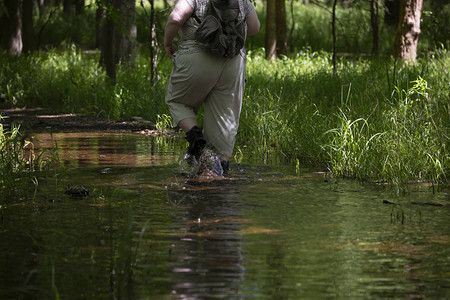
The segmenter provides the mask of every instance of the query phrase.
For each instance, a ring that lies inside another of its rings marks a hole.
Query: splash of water
[[[220,160],[217,154],[213,150],[205,148],[202,153],[198,160],[193,156],[187,153],[182,153],[179,158],[178,162],[180,170],[180,173],[189,176],[210,176],[210,177],[223,175],[223,169],[221,165]]]

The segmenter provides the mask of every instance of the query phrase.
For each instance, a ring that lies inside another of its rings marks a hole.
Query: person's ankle
[[[229,160],[220,160],[220,163],[222,167],[223,173],[224,174],[226,174],[229,170]]]
[[[200,156],[202,151],[206,145],[206,140],[203,135],[202,131],[199,127],[195,125],[187,132],[186,133],[186,139],[189,143],[188,152],[189,154],[194,156],[198,160]]]

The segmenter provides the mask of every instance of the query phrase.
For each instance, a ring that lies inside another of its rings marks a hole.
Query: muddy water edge
[[[230,173],[223,177],[199,178],[182,176],[177,162],[186,145],[183,139],[176,137],[153,137],[128,133],[91,133],[36,134],[33,139],[36,149],[49,148],[56,140],[63,167],[60,172],[39,183],[39,193],[34,203],[15,203],[3,208],[0,225],[0,299],[32,298],[93,299],[205,299],[214,298],[237,299],[295,299],[336,298],[340,299],[423,298],[443,299],[450,297],[450,206],[419,205],[431,203],[446,205],[450,203],[448,189],[434,194],[430,188],[419,188],[399,196],[386,187],[330,177],[323,173],[277,165],[269,166],[247,161],[232,162]],[[69,191],[84,188],[89,194],[77,195]]]

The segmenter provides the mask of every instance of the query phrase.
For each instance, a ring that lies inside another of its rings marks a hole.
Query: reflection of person
[[[224,171],[228,169],[230,156],[233,150],[238,127],[245,82],[245,50],[241,50],[239,55],[229,58],[213,56],[205,52],[195,38],[195,31],[205,16],[208,5],[212,0],[178,0],[167,21],[164,38],[164,45],[167,55],[172,58],[173,66],[166,93],[166,100],[175,124],[183,130],[189,143],[188,153],[198,158],[207,142],[216,149],[219,154]],[[249,0],[236,0],[239,4],[239,20],[245,20],[247,35],[254,35],[259,32],[260,22],[253,6]],[[204,109],[203,132],[197,125],[196,115],[200,107],[204,103]],[[179,30],[181,38],[176,50],[173,41]],[[221,0],[226,2],[234,0]]]
[[[245,269],[243,265],[245,259],[243,251],[243,216],[241,210],[242,201],[241,190],[236,186],[230,185],[223,188],[223,183],[218,185],[205,183],[197,190],[188,184],[185,189],[177,191],[167,191],[170,202],[177,203],[176,209],[172,215],[175,216],[173,241],[171,239],[171,262],[172,270],[170,279],[172,283],[172,295],[184,299],[213,299],[217,298],[234,299],[241,298],[241,286],[244,279]]]

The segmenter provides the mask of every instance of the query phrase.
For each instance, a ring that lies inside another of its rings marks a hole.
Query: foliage
[[[292,11],[290,5],[286,5],[287,13],[287,25],[288,33],[294,25],[292,33],[292,40],[288,43],[292,43],[293,55],[305,48],[309,48],[313,51],[332,51],[331,14],[331,7],[332,1],[294,1]],[[346,55],[358,55],[371,53],[372,45],[372,30],[370,20],[370,1],[349,1],[348,7],[338,5],[336,12],[337,24],[337,52]],[[425,2],[421,25],[422,31],[419,42],[419,53],[425,53],[443,45],[447,50],[450,44],[448,25],[450,18],[450,3],[444,5],[442,9],[435,9]],[[379,0],[379,54],[388,55],[392,53],[394,37],[396,29],[383,23],[384,10]],[[262,25],[260,34],[249,38],[248,47],[254,50],[264,45],[265,31],[265,5],[258,0],[256,7]]]
[[[325,164],[336,174],[364,180],[390,182],[396,185],[403,185],[412,180],[447,182],[449,172],[449,142],[448,123],[450,91],[448,85],[448,68],[450,64],[450,56],[444,49],[421,60],[415,65],[400,65],[392,59],[353,60],[340,58],[337,75],[332,73],[329,53],[305,49],[294,57],[269,62],[264,59],[264,50],[248,52],[248,79],[236,147],[237,156],[251,157],[268,162],[272,160],[295,164],[298,160],[302,165]],[[97,64],[98,55],[84,53],[75,47],[68,51],[52,51],[35,55],[12,58],[6,54],[0,55],[0,92],[9,104],[24,106],[41,106],[55,110],[91,114],[117,119],[139,116],[156,123],[159,129],[172,127],[167,106],[164,100],[164,93],[171,64],[167,58],[158,63],[160,78],[153,86],[150,81],[148,56],[140,55],[133,68],[119,67],[116,85],[110,85],[103,71]]]
[[[138,115],[155,122],[158,114],[169,113],[164,102],[165,84],[164,80],[154,87],[150,82],[150,60],[144,56],[138,57],[134,67],[119,66],[115,85],[111,84],[104,71],[98,64],[99,55],[95,53],[84,53],[73,45],[69,51],[50,51],[28,56],[13,58],[4,53],[0,55],[1,69],[0,86],[0,94],[4,95],[6,101],[14,105],[24,105],[37,106],[49,108],[55,111],[78,112],[97,115],[113,119],[126,118]],[[160,72],[167,74],[170,66],[166,63],[160,66]]]
[[[435,55],[422,59],[417,65],[400,65],[391,59],[353,60],[340,58],[337,75],[332,73],[329,53],[316,52],[306,49],[293,57],[271,62],[265,61],[263,49],[248,52],[248,80],[235,152],[246,157],[252,156],[258,159],[282,161],[295,164],[298,159],[303,164],[327,164],[335,174],[365,180],[390,182],[398,186],[412,180],[447,182],[449,169],[448,106],[449,93],[448,80],[449,54],[444,50],[439,50]],[[155,85],[150,84],[149,61],[145,55],[139,56],[133,68],[119,67],[116,85],[110,85],[104,72],[97,64],[98,55],[84,53],[73,46],[69,51],[52,51],[36,55],[12,58],[5,54],[0,55],[0,92],[9,104],[24,106],[41,106],[55,110],[91,114],[117,119],[139,116],[156,123],[159,129],[168,128],[172,125],[164,98],[164,92],[171,65],[169,59],[162,60],[159,64],[160,79]]]
[[[273,160],[299,164],[325,164],[336,174],[364,180],[389,182],[400,186],[412,180],[443,182],[448,181],[449,165],[448,100],[450,96],[448,81],[449,54],[447,53],[449,4],[439,10],[425,4],[419,48],[424,53],[417,65],[400,65],[388,57],[355,60],[341,56],[336,74],[332,73],[329,52],[332,47],[327,1],[295,1],[292,13],[287,5],[288,29],[291,24],[291,13],[295,16],[291,56],[272,62],[264,60],[264,28],[265,6],[257,1],[256,9],[263,25],[261,34],[248,39],[248,80],[236,148],[237,156],[254,157],[268,162]],[[147,53],[149,44],[148,1],[137,1],[137,33],[141,51],[133,65],[118,67],[116,84],[111,83],[98,63],[100,59],[99,51],[81,50],[94,47],[95,6],[91,0],[82,15],[66,17],[60,8],[44,10],[41,15],[35,15],[35,28],[39,30],[41,46],[57,48],[13,58],[6,53],[0,53],[0,98],[10,106],[39,106],[56,111],[83,113],[114,119],[126,119],[136,115],[151,121],[161,130],[172,126],[164,96],[171,63],[163,54],[158,57],[158,82],[150,81],[150,59]],[[350,7],[338,6],[338,52],[357,54],[369,53],[371,48],[370,16],[367,1],[352,1]],[[161,45],[164,24],[170,9],[161,1],[157,1],[156,26],[157,38]],[[390,53],[395,29],[380,24],[380,53]],[[383,13],[380,7],[380,22]]]
[[[39,14],[35,14],[35,29],[38,33],[40,46],[45,49],[52,48],[66,48],[74,44],[83,49],[95,49],[95,11],[96,7],[91,0],[86,7],[82,15],[65,15],[60,7],[50,7]],[[310,48],[314,51],[332,51],[331,20],[330,1],[293,1],[293,11],[287,4],[287,28],[289,33],[293,24],[292,49],[295,54],[305,48]],[[366,54],[371,52],[372,44],[372,37],[370,19],[369,1],[352,1],[348,7],[338,6],[337,11],[337,48],[339,53],[354,54]],[[440,9],[435,8],[425,0],[421,25],[422,31],[419,44],[419,52],[432,51],[441,45],[448,48],[450,42],[448,32],[450,16],[450,4],[446,4]],[[149,1],[136,1],[137,43],[142,46],[142,51],[146,51],[150,44],[150,37],[149,16],[150,12]],[[392,53],[392,46],[396,28],[390,27],[383,23],[384,11],[380,4],[379,13],[379,33],[380,53],[388,54]],[[165,23],[171,8],[165,7],[164,1],[155,1],[155,27],[158,44],[162,45]],[[258,14],[261,21],[261,33],[254,37],[248,37],[247,48],[255,50],[264,46],[265,30],[265,12],[266,6],[260,1],[255,1]],[[295,22],[292,24],[292,11]]]
[[[0,168],[2,176],[0,178],[0,206],[16,198],[20,199],[22,198],[31,199],[35,198],[39,183],[38,179],[41,172],[48,170],[49,166],[57,160],[57,152],[43,151],[40,154],[35,151],[31,142],[24,139],[19,130],[19,126],[13,126],[10,131],[5,131],[2,123],[0,123]]]
[[[295,165],[298,160],[303,163],[326,163],[334,174],[364,180],[387,182],[403,187],[409,182],[414,180],[447,183],[450,165],[448,150],[449,146],[449,96],[448,77],[449,55],[443,50],[438,56],[426,58],[416,65],[405,65],[398,67],[396,62],[391,60],[361,60],[357,61],[341,59],[337,77],[331,72],[328,55],[306,51],[295,58],[268,62],[259,53],[251,53],[248,62],[249,77],[238,139],[238,155],[263,157],[267,160],[287,161]]]

